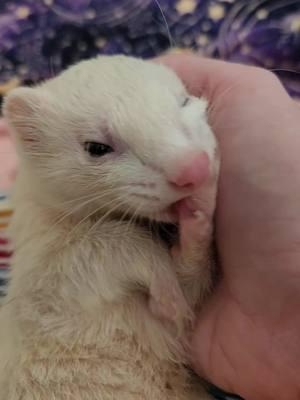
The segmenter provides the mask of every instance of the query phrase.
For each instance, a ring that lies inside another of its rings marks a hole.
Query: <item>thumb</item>
[[[225,90],[235,84],[241,79],[245,80],[245,77],[253,70],[257,70],[258,68],[223,61],[204,58],[200,56],[192,54],[169,54],[155,59],[154,61],[158,63],[163,64],[171,68],[179,77],[183,82],[191,94],[195,96],[204,96],[207,100],[212,102]]]

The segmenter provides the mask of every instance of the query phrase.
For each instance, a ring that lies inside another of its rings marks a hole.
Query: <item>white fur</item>
[[[207,233],[195,260],[183,260],[177,265],[162,241],[152,236],[151,231],[131,222],[136,215],[166,222],[173,218],[167,207],[192,193],[171,187],[168,182],[197,151],[206,150],[214,166],[216,143],[205,119],[206,102],[193,98],[185,108],[181,107],[186,91],[179,79],[166,67],[135,59],[118,56],[98,58],[80,63],[57,77],[35,88],[17,88],[6,99],[4,113],[15,135],[21,162],[14,195],[15,211],[10,230],[15,250],[8,297],[0,312],[0,400],[85,400],[141,399],[154,400],[208,399],[201,388],[189,385],[189,377],[182,365],[186,360],[182,350],[183,334],[191,316],[190,311],[208,284],[206,279],[198,284],[197,279],[202,274],[194,268],[200,261],[207,263],[212,232]],[[87,140],[111,144],[115,152],[93,160],[82,147]],[[170,327],[153,315],[148,303],[153,299],[172,313]],[[193,273],[192,278],[183,272],[190,266]]]

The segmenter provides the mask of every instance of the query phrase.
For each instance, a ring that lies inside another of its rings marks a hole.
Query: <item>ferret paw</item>
[[[179,243],[173,246],[171,250],[171,254],[174,259],[183,262],[187,261],[188,262],[192,259],[201,260],[201,254],[210,246],[212,237],[212,221],[211,217],[201,210],[193,210],[185,203],[182,207],[181,214],[179,220]]]
[[[192,323],[193,315],[192,311],[185,298],[181,289],[177,283],[165,279],[162,281],[156,282],[152,287],[150,291],[149,304],[149,308],[152,314],[158,319],[173,329],[175,328],[178,336],[182,335],[188,323]]]

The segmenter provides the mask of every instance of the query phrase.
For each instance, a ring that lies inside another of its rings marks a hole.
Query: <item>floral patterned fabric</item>
[[[276,73],[292,96],[300,98],[300,0],[49,0],[0,0],[0,99],[11,89],[22,84],[34,83],[54,75],[79,60],[101,54],[115,54],[120,53],[147,58],[155,56],[171,48],[180,49],[192,49],[207,56],[264,67]],[[15,155],[0,121],[0,295],[5,292],[7,273],[11,252],[5,234],[5,230],[12,211],[6,195],[15,170]],[[235,399],[214,388],[210,389],[217,400]]]

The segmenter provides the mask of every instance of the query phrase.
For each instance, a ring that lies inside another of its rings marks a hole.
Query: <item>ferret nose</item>
[[[179,172],[174,178],[169,180],[170,183],[180,188],[197,187],[202,184],[204,180],[208,177],[209,173],[209,159],[207,153],[201,152],[192,158],[188,163],[184,162],[184,166],[181,170],[179,167]]]

